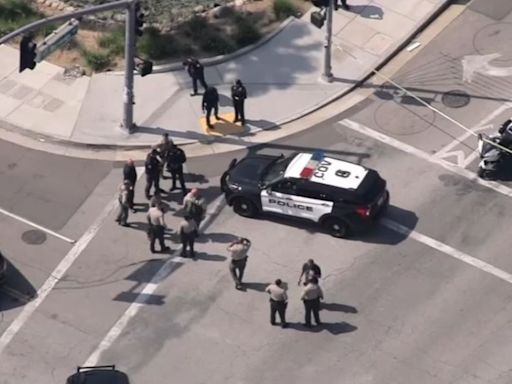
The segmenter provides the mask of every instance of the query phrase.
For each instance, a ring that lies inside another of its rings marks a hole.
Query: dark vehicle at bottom
[[[353,163],[324,156],[323,152],[317,151],[313,153],[295,153],[287,157],[283,156],[257,155],[246,157],[239,161],[233,160],[221,179],[221,187],[227,202],[237,214],[246,217],[254,217],[263,212],[308,220],[318,223],[330,234],[335,237],[347,237],[351,234],[371,227],[388,207],[390,197],[386,187],[386,181],[374,170]]]
[[[128,376],[124,373],[116,369],[114,365],[108,365],[104,366],[84,367],[77,367],[77,372],[72,375],[66,380],[66,384],[129,384]]]
[[[3,284],[6,278],[7,262],[5,258],[1,252],[0,253],[0,285]]]

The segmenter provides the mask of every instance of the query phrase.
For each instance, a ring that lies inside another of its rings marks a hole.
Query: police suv
[[[310,220],[319,223],[334,237],[346,237],[352,233],[370,227],[387,207],[389,203],[389,193],[386,188],[386,181],[374,170],[349,162],[327,157],[321,151],[311,153],[296,153],[287,157],[283,156],[258,155],[247,157],[238,162],[233,159],[227,171],[221,177],[221,187],[227,202],[237,214],[246,217],[253,217],[262,212]]]

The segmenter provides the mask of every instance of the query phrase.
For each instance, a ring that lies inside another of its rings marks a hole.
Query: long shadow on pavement
[[[320,310],[332,311],[334,312],[353,313],[353,314],[358,313],[358,309],[352,306],[338,303],[330,303],[322,302],[320,306]]]
[[[37,296],[37,292],[35,288],[15,266],[8,260],[5,254],[7,264],[6,271],[6,278],[4,284],[0,288],[0,312],[15,308],[26,304]]]
[[[319,326],[314,326],[310,328],[306,327],[303,323],[289,323],[287,330],[288,329],[292,329],[298,331],[312,333],[319,333],[325,330],[334,335],[338,335],[353,332],[359,328],[347,322],[336,322],[334,323],[323,323]]]

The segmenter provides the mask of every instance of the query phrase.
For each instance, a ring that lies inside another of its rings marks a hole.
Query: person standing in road
[[[175,145],[171,139],[170,144],[166,157],[167,167],[168,171],[171,173],[172,179],[172,185],[170,189],[171,192],[176,189],[176,183],[177,179],[179,180],[181,187],[183,195],[184,197],[187,193],[184,177],[183,169],[183,165],[186,161],[186,156],[184,151],[176,145]]]
[[[245,100],[247,97],[247,92],[245,87],[240,80],[236,80],[235,84],[231,88],[231,93],[235,114],[234,123],[241,121],[241,125],[245,125],[245,121],[244,104]]]
[[[229,268],[232,277],[235,283],[235,289],[242,289],[242,281],[248,257],[247,253],[250,247],[251,247],[251,243],[249,239],[241,237],[229,244],[226,250],[231,253],[231,260]]]
[[[156,146],[153,146],[151,152],[147,155],[145,163],[146,183],[145,191],[145,195],[148,200],[151,198],[150,192],[152,187],[154,187],[155,194],[160,192],[160,187],[159,183],[160,179],[160,174],[161,162],[158,155],[158,151]]]
[[[169,139],[169,135],[167,132],[162,135],[162,139],[160,143],[158,145],[158,151],[159,157],[163,166],[163,162],[164,164],[167,158],[168,154],[168,153],[171,147],[172,140]],[[163,177],[164,169],[165,168],[161,165],[160,172],[161,177]]]
[[[179,231],[181,239],[182,245],[181,257],[187,257],[187,247],[190,251],[190,256],[195,257],[194,245],[198,232],[197,224],[190,216],[186,215],[183,220],[180,224]]]
[[[287,296],[286,290],[283,286],[281,279],[277,279],[274,283],[267,286],[265,290],[270,296],[270,321],[271,325],[276,325],[276,311],[279,315],[280,319],[282,328],[285,328],[289,325],[286,321],[286,313],[288,297]]]
[[[119,194],[118,198],[119,206],[119,212],[115,221],[119,224],[123,226],[128,226],[127,222],[129,211],[129,190],[131,186],[129,180],[124,180],[122,184],[119,187]]]
[[[315,263],[313,259],[309,259],[306,263],[303,264],[301,274],[299,277],[298,284],[299,286],[301,283],[303,275],[304,277],[304,285],[307,285],[312,277],[317,277],[315,278],[320,279],[322,275],[320,267],[316,264]]]
[[[192,80],[193,88],[193,92],[189,95],[194,96],[198,94],[197,83],[199,81],[206,92],[207,84],[205,80],[204,73],[204,68],[202,64],[197,59],[193,58],[189,58],[182,62]]]
[[[218,121],[220,118],[218,115],[218,109],[219,97],[217,89],[213,86],[209,86],[206,90],[203,96],[202,103],[202,108],[203,112],[206,112],[206,120],[208,128],[212,129],[215,127],[211,123],[210,118],[212,110],[214,111],[215,117]]]
[[[344,10],[350,10],[350,6],[347,4],[347,0],[340,0],[341,6]],[[339,5],[338,4],[338,0],[334,0],[335,2],[335,10],[337,10]]]
[[[164,218],[164,213],[161,206],[154,203],[152,203],[147,215],[147,219],[149,228],[148,233],[150,241],[150,251],[156,254],[155,245],[156,240],[158,240],[161,250],[161,252],[166,252],[171,249],[165,245],[164,234],[167,227]]]
[[[123,180],[128,180],[130,183],[130,188],[128,192],[128,204],[130,209],[135,213],[134,204],[134,195],[135,187],[137,179],[137,172],[133,160],[129,159],[124,166],[123,171]]]
[[[314,318],[317,325],[321,325],[319,313],[320,307],[320,300],[323,300],[323,292],[321,288],[318,284],[318,280],[316,276],[312,276],[308,283],[304,288],[301,298],[304,304],[305,310],[305,327],[312,327],[311,320],[311,314],[313,313]]]
[[[193,188],[184,198],[183,202],[185,214],[191,217],[196,223],[198,228],[205,215],[206,208],[203,200],[200,195],[198,188]]]

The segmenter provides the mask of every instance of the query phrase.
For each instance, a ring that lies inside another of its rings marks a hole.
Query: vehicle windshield
[[[262,180],[265,186],[273,183],[283,177],[288,166],[294,157],[293,157],[281,158],[274,162],[270,164],[268,168],[264,174]]]

